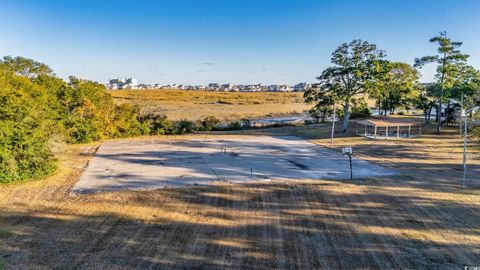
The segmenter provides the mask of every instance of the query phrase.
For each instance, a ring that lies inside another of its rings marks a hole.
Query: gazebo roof
[[[371,118],[363,120],[357,121],[358,124],[380,127],[396,127],[400,126],[401,127],[414,126],[419,124],[419,123],[415,121],[410,119],[392,118],[385,118],[381,117],[383,118]]]

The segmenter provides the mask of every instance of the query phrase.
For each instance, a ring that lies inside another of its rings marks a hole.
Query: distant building
[[[232,89],[232,85],[229,83],[225,84],[223,84],[220,86],[220,90],[225,91],[230,91]]]
[[[277,85],[269,85],[267,88],[268,92],[269,91],[275,92],[278,91],[279,86]]]
[[[216,91],[220,89],[220,85],[217,83],[209,83],[207,89],[208,90]]]
[[[304,83],[299,83],[295,85],[294,84],[293,91],[298,92],[303,92],[307,90],[310,86],[310,84]]]
[[[281,85],[278,87],[278,91],[283,92],[288,92],[293,91],[293,87],[286,85]]]
[[[108,88],[113,90],[116,89],[137,89],[138,87],[137,79],[135,78],[129,77],[131,78],[120,79],[122,78],[110,79],[109,78],[109,82],[107,85]]]
[[[125,78],[118,78],[110,79],[106,85],[110,90],[119,89],[167,89],[190,90],[224,91],[227,92],[259,92],[263,91],[278,92],[289,92],[293,91],[298,92],[302,92],[312,86],[306,83],[299,83],[293,86],[287,85],[278,85],[274,84],[270,85],[254,84],[238,85],[234,85],[230,83],[218,84],[220,83],[210,83],[206,86],[200,85],[193,85],[171,84],[172,85],[150,84],[138,83],[137,79],[132,77]]]

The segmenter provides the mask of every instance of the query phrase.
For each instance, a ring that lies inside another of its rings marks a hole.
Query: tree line
[[[429,41],[437,45],[437,54],[416,58],[413,66],[406,63],[387,61],[385,51],[378,49],[376,45],[359,39],[341,45],[332,53],[331,62],[333,66],[326,68],[317,78],[318,82],[304,93],[305,102],[313,105],[311,115],[318,119],[324,120],[332,114],[335,105],[342,109],[339,114],[343,122],[343,132],[347,132],[350,118],[354,116],[369,116],[369,111],[363,99],[367,96],[375,100],[380,114],[392,114],[399,108],[409,109],[414,108],[422,110],[426,122],[430,122],[431,109],[436,109],[437,132],[440,132],[443,123],[453,122],[454,113],[457,106],[468,108],[477,104],[480,100],[480,72],[467,63],[469,55],[463,54],[460,50],[462,42],[452,41],[444,31]],[[419,83],[420,69],[430,63],[436,64],[435,82],[426,84]],[[442,113],[445,117],[442,121]]]

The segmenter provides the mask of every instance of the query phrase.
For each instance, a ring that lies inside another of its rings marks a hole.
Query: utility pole
[[[336,107],[334,103],[333,119],[332,124],[331,135],[331,139],[330,146],[332,149],[333,145],[334,129],[335,129],[336,113]]]
[[[463,117],[461,114],[459,121],[460,121],[459,126],[459,133],[462,134],[462,117]],[[461,98],[461,105],[460,103],[461,108],[461,112],[463,112],[463,108],[464,108],[463,104],[464,98],[464,93],[462,93]]]

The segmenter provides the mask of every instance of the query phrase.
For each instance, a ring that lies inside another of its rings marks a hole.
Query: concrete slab
[[[349,160],[340,153],[312,143],[294,136],[280,136],[276,137],[262,136],[235,136],[237,137],[201,138],[195,138],[187,140],[174,140],[160,139],[139,141],[135,140],[109,141],[102,144],[81,177],[79,181],[73,188],[72,193],[87,193],[128,189],[141,190],[162,188],[166,186],[173,187],[196,184],[202,185],[214,181],[242,182],[256,180],[301,179],[350,179]],[[395,174],[395,171],[369,162],[353,158],[354,178],[361,178]]]

